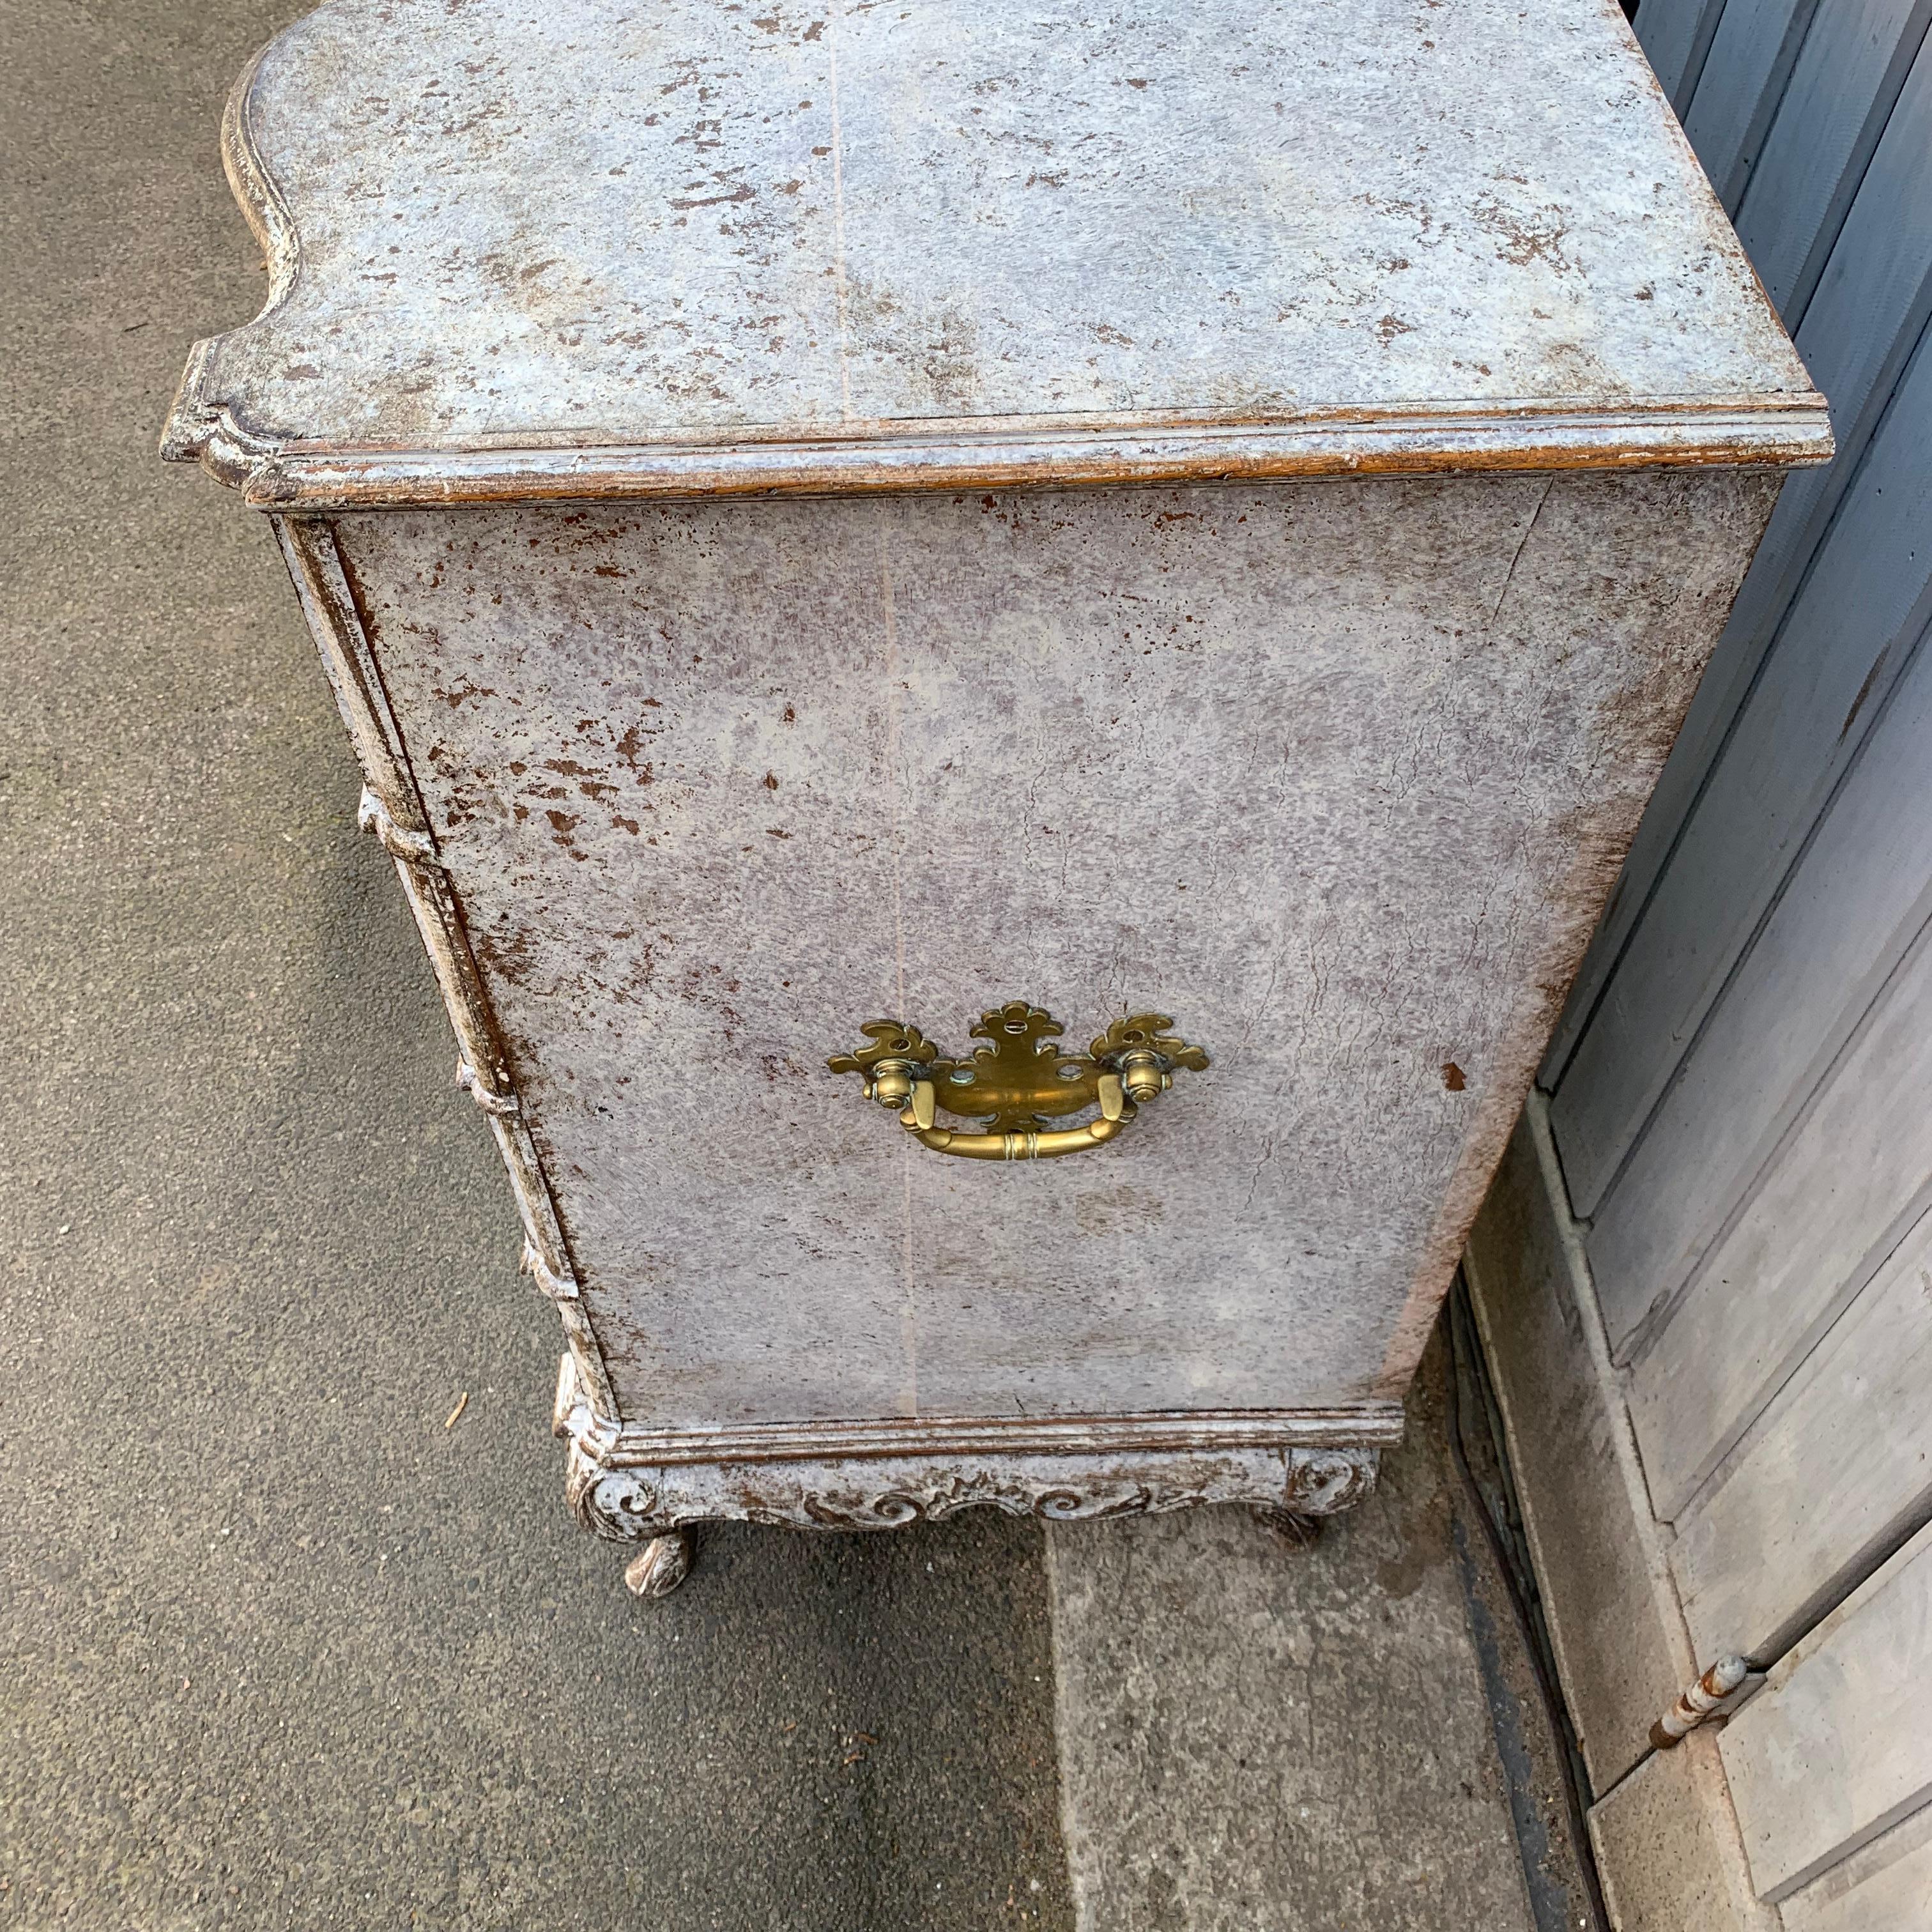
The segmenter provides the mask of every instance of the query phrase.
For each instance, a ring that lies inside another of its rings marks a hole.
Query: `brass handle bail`
[[[898,1112],[902,1125],[927,1148],[962,1158],[1005,1161],[1048,1159],[1090,1150],[1115,1138],[1139,1108],[1171,1089],[1175,1069],[1204,1070],[1210,1063],[1204,1051],[1166,1031],[1174,1022],[1166,1016],[1148,1012],[1117,1020],[1082,1054],[1064,1052],[1052,1043],[1064,1029],[1046,1010],[1017,1000],[982,1014],[970,1035],[989,1042],[962,1060],[947,1058],[910,1023],[888,1019],[866,1022],[861,1030],[872,1043],[855,1053],[836,1055],[827,1062],[832,1072],[860,1073],[868,1097]],[[985,1124],[982,1131],[963,1132],[935,1124],[939,1111]],[[1053,1129],[1048,1122],[1095,1106],[1099,1115],[1078,1126]]]

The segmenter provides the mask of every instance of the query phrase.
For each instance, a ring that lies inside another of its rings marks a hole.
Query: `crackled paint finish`
[[[184,407],[222,409],[262,441],[434,445],[560,436],[617,443],[950,421],[1289,416],[1321,408],[1813,400],[1809,384],[1611,0],[1308,0],[1064,13],[937,0],[904,6],[729,6],[713,0],[466,0],[436,6],[334,0],[273,42],[235,106],[230,159],[277,258],[279,305],[214,344]]]
[[[1774,474],[1714,472],[718,505],[387,514],[342,518],[337,530],[626,1418],[694,1426],[766,1419],[1322,1408],[1400,1393],[1598,908],[1777,489]],[[906,1017],[956,1049],[980,1010],[1016,996],[1050,1006],[1078,1041],[1122,1012],[1158,1006],[1214,1058],[1102,1152],[1028,1168],[962,1162],[923,1150],[824,1063],[874,1016]]]
[[[868,1521],[876,1498],[832,1465],[892,1462],[895,1496],[1084,1513],[1142,1496],[1281,1502],[1282,1458],[1388,1441],[1402,1392],[1595,915],[1777,493],[1782,466],[1829,454],[1828,423],[1611,0],[1282,0],[1058,16],[951,0],[758,11],[718,0],[333,0],[269,46],[230,100],[224,149],[272,274],[262,316],[195,349],[164,440],[273,513],[368,780],[363,818],[397,860],[569,1348],[558,1414],[579,1477],[645,1470],[661,1510],[816,1521],[830,1484]],[[1052,1007],[1076,1045],[1132,1010],[1167,1011],[1213,1058],[1100,1150],[1033,1167],[962,1162],[920,1148],[824,1061],[892,1016],[957,1051],[981,1009],[1017,998]]]

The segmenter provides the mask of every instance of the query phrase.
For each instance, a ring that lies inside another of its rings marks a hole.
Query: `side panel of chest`
[[[1333,1406],[1400,1392],[1595,914],[1777,490],[1774,476],[1720,472],[353,515],[336,526],[361,611],[512,1062],[625,1416],[671,1426],[918,1414],[1007,1415]],[[1108,1148],[1038,1166],[980,1166],[928,1153],[824,1065],[875,1016],[909,1018],[957,1052],[980,1010],[1016,998],[1052,1008],[1077,1044],[1122,1012],[1157,1007],[1214,1057]]]

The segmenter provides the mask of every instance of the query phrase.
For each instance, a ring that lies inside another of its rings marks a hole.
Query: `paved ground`
[[[1049,1533],[1067,1835],[1077,1898],[1098,1905],[1084,1922],[1100,1932],[1550,1932],[1577,1927],[1581,1894],[1564,1840],[1562,1788],[1529,1681],[1499,1636],[1510,1613],[1449,1465],[1444,1415],[1446,1350],[1438,1337],[1410,1398],[1408,1440],[1384,1456],[1378,1490],[1304,1552],[1289,1552],[1243,1510],[1205,1510],[1128,1522],[1055,1527]]]
[[[1045,1544],[1036,1528],[988,1516],[870,1539],[715,1532],[686,1590],[648,1609],[620,1592],[621,1558],[566,1516],[547,1412],[557,1342],[552,1311],[514,1274],[515,1222],[387,863],[351,826],[358,784],[267,532],[221,490],[155,460],[158,428],[189,341],[252,313],[262,284],[216,158],[220,100],[249,53],[302,0],[105,0],[91,6],[0,0],[0,648],[1,1034],[10,1050],[0,1121],[0,1928],[298,1927],[950,1928],[1071,1924],[1059,1815]],[[1298,1570],[1280,1573],[1244,1519],[1079,1534],[1054,1550],[1068,1669],[1060,1698],[1090,1927],[1328,1928],[1406,1900],[1377,1924],[1515,1928],[1523,1910],[1471,1637],[1486,1612],[1460,1617],[1436,1426],[1429,1417],[1384,1501]],[[1094,1780],[1100,1725],[1139,1724],[1136,1773]],[[1354,1630],[1376,1667],[1324,1670]],[[1321,1789],[1333,1830],[1303,1826],[1298,1793]],[[1382,1848],[1372,1884],[1349,1875],[1364,1844]],[[1152,1846],[1095,1862],[1106,1834]]]
[[[868,1540],[719,1533],[704,1550],[704,1587],[648,1610],[620,1589],[621,1552],[585,1537],[565,1512],[548,1410],[558,1342],[553,1312],[517,1274],[514,1214],[476,1109],[452,1088],[448,1030],[386,860],[352,827],[358,782],[266,530],[210,482],[156,461],[158,429],[190,340],[254,312],[262,281],[219,169],[216,124],[229,81],[300,0],[118,0],[112,5],[0,5],[5,355],[4,830],[4,1258],[0,1756],[0,1927],[268,1926],[889,1928],[1066,1923],[1040,1533],[998,1518]]]

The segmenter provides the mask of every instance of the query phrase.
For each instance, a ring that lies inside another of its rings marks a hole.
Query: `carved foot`
[[[624,1570],[626,1587],[640,1598],[658,1598],[668,1595],[686,1580],[691,1566],[690,1538],[681,1531],[652,1538]]]
[[[1323,1524],[1322,1517],[1300,1514],[1279,1506],[1264,1504],[1254,1507],[1252,1513],[1256,1520],[1274,1534],[1278,1540],[1288,1549],[1299,1552],[1310,1549],[1320,1540]]]

